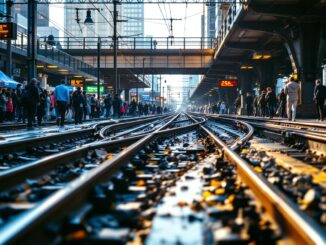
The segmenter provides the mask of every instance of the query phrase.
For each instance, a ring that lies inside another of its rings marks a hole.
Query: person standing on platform
[[[104,100],[105,110],[105,117],[107,118],[111,115],[112,99],[110,94],[107,94]]]
[[[70,102],[70,97],[69,90],[65,85],[65,80],[61,80],[61,84],[55,87],[54,94],[56,106],[57,124],[59,126],[63,127],[64,125],[66,111],[68,106]]]
[[[23,107],[21,101],[22,92],[23,92],[22,86],[21,84],[17,84],[16,91],[16,97],[17,101],[16,114],[17,120],[19,123],[22,119],[23,115]]]
[[[287,110],[288,120],[291,121],[295,121],[296,114],[296,110],[299,96],[299,85],[292,76],[289,81],[285,87],[285,93],[287,96]]]
[[[40,86],[40,82],[38,80],[37,85],[38,92],[39,94],[40,102],[37,107],[37,124],[40,128],[42,121],[42,120],[45,114],[45,108],[47,101],[46,102],[46,97],[45,90]]]
[[[313,98],[315,103],[316,103],[317,115],[318,116],[317,120],[323,121],[324,119],[324,104],[326,97],[326,87],[322,85],[321,80],[317,79],[315,82],[314,94]]]
[[[3,88],[0,92],[0,123],[3,123],[5,115],[6,109],[6,100],[5,91]]]
[[[276,94],[275,93],[272,89],[273,88],[269,87],[267,89],[266,100],[267,106],[269,113],[269,117],[270,119],[274,117],[275,113],[275,109],[277,102]]]
[[[266,92],[264,91],[263,90],[260,96],[259,95],[259,100],[258,102],[260,109],[261,116],[264,117],[266,116],[266,109],[267,105],[266,100]]]
[[[84,100],[82,92],[80,87],[77,87],[77,88],[76,92],[75,90],[72,96],[72,104],[74,109],[75,115],[75,124],[81,124],[82,122],[84,106]]]
[[[285,118],[286,116],[286,96],[284,88],[283,88],[280,93],[278,97],[279,102],[278,113],[280,117]]]
[[[84,106],[83,111],[83,118],[84,122],[86,119],[86,117],[89,113],[89,108],[88,110],[89,106],[89,103],[88,98],[86,94],[86,91],[83,91],[83,102]]]
[[[248,92],[246,95],[245,100],[246,104],[247,116],[251,116],[253,111],[253,95],[252,97],[251,93]]]
[[[22,102],[24,106],[24,110],[26,110],[27,118],[27,129],[32,131],[33,127],[33,121],[35,120],[36,110],[40,102],[39,92],[37,86],[37,82],[38,82],[36,78],[32,78],[30,82],[26,87],[22,95]]]
[[[90,118],[95,118],[95,114],[96,104],[95,94],[92,94],[90,98],[90,105],[91,109]]]
[[[119,96],[119,94],[116,94],[113,101],[113,116],[116,117],[120,117],[121,113],[122,100],[121,99]]]

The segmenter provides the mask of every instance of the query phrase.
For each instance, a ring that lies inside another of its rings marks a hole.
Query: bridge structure
[[[118,40],[117,62],[118,74],[125,74],[132,73],[139,77],[145,76],[151,74],[207,74],[212,65],[214,52],[215,38],[185,37],[138,37],[126,38],[120,37]],[[62,51],[72,56],[93,67],[97,67],[98,55],[100,58],[100,69],[105,81],[114,86],[112,76],[114,68],[114,52],[112,38],[104,37],[98,37],[64,38],[54,37],[54,39]],[[127,83],[121,84],[125,88],[131,88]],[[45,43],[49,41],[47,38],[43,38]],[[129,83],[134,80],[130,79]]]

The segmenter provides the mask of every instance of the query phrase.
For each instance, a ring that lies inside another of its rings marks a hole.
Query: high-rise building
[[[3,18],[6,14],[6,0],[0,0],[0,18]]]
[[[213,3],[208,3],[207,6],[206,24],[206,36],[214,38],[215,37],[216,29],[216,4],[212,2]]]
[[[37,7],[37,26],[49,26],[49,5],[47,4],[38,4]],[[13,12],[21,15],[25,17],[26,18],[28,17],[28,13],[27,4],[14,4],[13,7]]]
[[[95,4],[97,5],[89,4],[83,5],[83,9],[76,8],[76,5],[65,4],[65,10],[64,21],[65,35],[72,37],[88,37],[89,46],[91,43],[95,45],[95,37],[106,37],[113,36],[113,4]],[[144,5],[139,3],[135,4],[117,4],[117,17],[118,21],[117,26],[118,37],[122,38],[130,36],[144,36]],[[85,25],[84,22],[87,13],[87,9],[91,9],[91,17],[94,22],[94,25]],[[90,37],[94,37],[94,39],[89,38]]]

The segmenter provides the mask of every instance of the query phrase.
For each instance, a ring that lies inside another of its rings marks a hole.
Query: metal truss
[[[115,2],[119,4],[136,4],[140,3],[149,4],[159,4],[157,3],[164,4],[203,4],[210,5],[226,3],[236,3],[247,4],[249,0],[37,0],[35,1],[39,4],[108,4],[112,4]],[[29,0],[17,0],[13,2],[15,3],[13,4],[27,4]]]

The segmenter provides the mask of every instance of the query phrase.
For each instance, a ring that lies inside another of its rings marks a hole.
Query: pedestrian
[[[17,120],[19,123],[22,119],[23,115],[23,106],[21,102],[21,98],[22,94],[23,91],[22,86],[21,84],[17,84],[16,89],[16,101],[17,99],[16,114]]]
[[[89,103],[88,98],[86,94],[86,91],[83,91],[83,107],[84,105],[83,110],[83,118],[84,122],[86,120],[86,116],[89,115],[89,108],[88,110],[89,106]]]
[[[111,115],[112,99],[110,94],[107,94],[104,100],[105,112],[106,110],[105,115],[106,119],[107,118]]]
[[[314,95],[313,98],[316,105],[317,113],[317,120],[323,121],[324,119],[324,104],[326,97],[326,87],[322,85],[320,78],[315,81]]]
[[[275,115],[275,109],[277,102],[276,94],[275,93],[271,87],[269,87],[265,90],[267,90],[266,97],[266,102],[269,114],[269,117],[270,119],[274,117]]]
[[[40,128],[42,121],[42,120],[45,114],[45,107],[47,102],[46,99],[46,95],[43,88],[42,89],[41,85],[39,81],[37,83],[37,87],[39,95],[40,100],[38,105],[37,108],[37,123]]]
[[[81,124],[82,122],[84,106],[84,100],[82,92],[80,87],[77,87],[77,88],[76,92],[75,90],[72,96],[72,105],[74,109],[75,115],[74,113],[75,124]]]
[[[285,118],[286,116],[286,96],[284,88],[282,88],[280,93],[278,97],[279,105],[278,109],[278,113],[280,117]]]
[[[61,84],[55,87],[54,94],[56,106],[57,125],[62,127],[64,126],[65,118],[66,111],[70,102],[70,95],[69,90],[65,85],[65,80],[61,80]]]
[[[287,97],[287,112],[288,120],[291,121],[295,121],[296,115],[296,111],[299,95],[299,85],[297,81],[296,81],[292,76],[287,84],[286,83],[285,89],[285,93]]]
[[[90,105],[91,109],[90,118],[95,118],[95,114],[96,104],[95,94],[92,94],[90,98]]]
[[[6,109],[6,100],[5,91],[3,88],[0,92],[0,123],[3,123],[5,115]]]
[[[247,92],[245,99],[246,105],[247,116],[251,116],[253,112],[253,97],[250,92]]]
[[[121,111],[122,101],[119,95],[120,94],[116,94],[113,101],[113,116],[116,117],[120,117],[121,115]]]
[[[220,104],[219,109],[219,114],[225,114],[226,112],[226,105],[224,101],[223,100]]]
[[[45,101],[45,105],[44,120],[45,122],[49,121],[50,118],[51,98],[48,91],[46,90],[44,90],[44,94],[46,99]]]
[[[12,96],[13,95],[9,92],[7,92],[6,95],[6,117],[8,121],[12,121],[14,118],[14,106]]]
[[[35,119],[37,107],[39,105],[40,101],[39,92],[37,86],[37,82],[39,81],[35,78],[32,78],[30,82],[26,87],[23,92],[22,97],[22,102],[24,106],[24,110],[26,110],[27,120],[27,129],[32,131],[33,127],[33,123]]]
[[[262,91],[260,97],[259,95],[259,100],[258,102],[260,109],[261,116],[264,117],[266,116],[267,103],[266,102],[266,92],[264,91]]]

